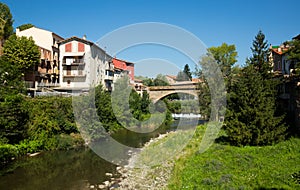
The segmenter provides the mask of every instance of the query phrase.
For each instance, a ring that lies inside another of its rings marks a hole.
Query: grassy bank
[[[198,127],[197,133],[183,152],[179,159],[176,160],[172,174],[168,187],[170,189],[241,189],[300,189],[299,178],[297,182],[297,174],[300,170],[300,139],[294,138],[273,146],[257,147],[236,147],[228,145],[224,145],[215,143],[205,152],[201,154],[196,153],[202,136],[205,131],[203,127]]]
[[[215,143],[204,153],[198,153],[200,143],[207,126],[199,126],[187,145],[183,150],[173,154],[174,147],[183,139],[189,136],[191,132],[185,131],[186,132],[179,131],[170,133],[148,143],[132,160],[135,167],[131,168],[121,172],[124,179],[121,183],[120,189],[182,189],[201,190],[212,189],[229,190],[268,189],[300,189],[300,139],[293,138],[272,146],[256,147],[237,147]]]

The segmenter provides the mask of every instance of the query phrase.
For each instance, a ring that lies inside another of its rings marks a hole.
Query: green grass
[[[227,190],[242,189],[300,189],[299,179],[296,179],[300,170],[300,139],[294,138],[273,146],[257,147],[236,147],[228,145],[224,145],[215,143],[208,150],[201,154],[197,153],[205,129],[202,125],[197,131],[193,138],[181,154],[180,158],[175,161],[175,165],[172,174],[168,187],[170,189],[223,189]]]

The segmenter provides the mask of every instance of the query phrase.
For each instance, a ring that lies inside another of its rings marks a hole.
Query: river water
[[[88,189],[93,185],[96,187],[105,181],[111,178],[104,173],[111,173],[117,176],[118,175],[116,169],[117,166],[102,159],[91,150],[87,148],[81,148],[75,150],[55,151],[45,152],[33,157],[26,157],[16,160],[5,168],[0,170],[0,190],[14,190],[12,189],[21,190],[69,190]],[[112,136],[121,143],[133,147],[141,147],[152,138],[154,138],[161,134],[173,129],[172,127],[162,127],[151,133],[138,134],[127,130],[121,130]]]

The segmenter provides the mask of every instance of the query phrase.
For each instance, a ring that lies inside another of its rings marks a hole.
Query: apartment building
[[[35,91],[45,87],[54,87],[59,85],[60,80],[59,73],[60,69],[59,62],[59,51],[58,42],[64,39],[62,37],[50,31],[36,27],[32,27],[24,30],[16,29],[16,35],[19,36],[32,37],[36,44],[39,48],[41,55],[39,64],[35,66],[34,71],[26,73],[25,77],[25,81],[27,86],[27,88],[31,89]]]
[[[128,75],[130,84],[133,84],[134,82],[134,63],[119,59],[115,58],[112,59],[112,60],[114,67],[114,81],[115,81],[121,77],[121,76],[125,74]]]
[[[107,90],[112,90],[113,86],[113,72],[114,68],[112,62],[112,58],[102,49],[91,41],[86,40],[86,37],[80,38],[75,36],[59,42],[59,48],[60,56],[59,61],[61,70],[60,73],[60,87],[54,90],[63,91],[74,93],[80,93],[87,90],[91,87],[101,84],[106,87]]]

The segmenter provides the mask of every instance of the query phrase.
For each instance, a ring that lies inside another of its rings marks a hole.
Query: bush
[[[18,154],[18,149],[13,145],[6,144],[4,145],[0,145],[0,163],[4,163],[9,162],[12,158],[17,156]]]

